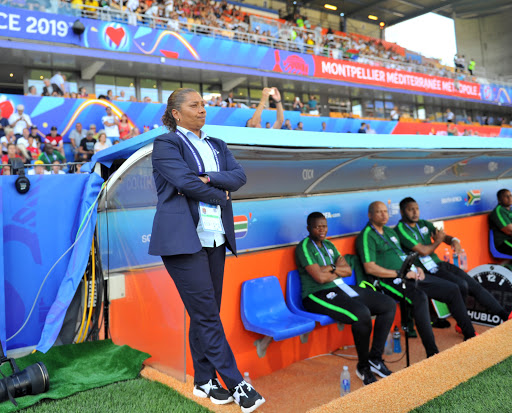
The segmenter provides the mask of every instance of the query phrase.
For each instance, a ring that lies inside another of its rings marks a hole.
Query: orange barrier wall
[[[440,131],[446,132],[447,128],[447,123],[428,123],[406,122],[398,122],[393,131],[392,134],[408,134],[415,135],[413,134],[427,135],[434,131],[433,133]],[[472,131],[480,136],[487,137],[496,137],[500,135],[501,127],[497,126],[462,125],[455,124],[461,136],[465,130]]]
[[[262,336],[245,330],[240,317],[240,303],[241,285],[245,280],[272,275],[277,276],[285,293],[286,276],[289,271],[295,269],[294,254],[294,246],[265,251],[243,254],[236,258],[231,256],[227,259],[226,266],[221,314],[226,335],[236,357],[240,372],[248,371],[253,379],[283,368],[297,361],[321,354],[328,353],[344,345],[353,344],[350,326],[345,326],[344,331],[339,331],[336,325],[318,326],[310,335],[307,343],[301,344],[299,337],[271,343],[264,358],[258,358],[254,341]],[[112,301],[111,310],[111,332],[113,340],[118,344],[128,344],[153,355],[149,363],[163,370],[169,359],[183,357],[183,331],[170,331],[180,326],[183,313],[181,302],[168,275],[162,267],[151,269],[133,272],[126,275],[126,299]],[[472,268],[478,265],[493,262],[488,251],[488,237],[487,214],[444,221],[446,233],[459,237],[468,257],[468,267]],[[354,253],[355,235],[332,240],[342,254]],[[192,361],[187,343],[186,356],[186,373],[193,375]],[[442,258],[446,245],[442,244],[436,252]],[[397,323],[399,318],[397,311]]]

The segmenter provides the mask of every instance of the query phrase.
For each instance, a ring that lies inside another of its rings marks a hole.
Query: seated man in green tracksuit
[[[352,270],[344,258],[332,243],[326,239],[328,227],[324,215],[319,212],[312,212],[307,219],[307,229],[310,235],[300,242],[296,248],[295,255],[302,286],[302,300],[304,308],[308,311],[327,315],[342,323],[351,324],[353,336],[359,360],[357,366],[356,373],[365,386],[376,381],[373,372],[382,377],[388,377],[391,373],[384,363],[382,356],[386,340],[394,319],[396,308],[394,300],[376,291],[367,283],[368,287],[356,286],[349,286],[343,282],[343,277],[351,276]],[[373,342],[370,351],[370,339],[372,331],[372,315],[376,315]]]
[[[510,208],[512,205],[512,193],[507,189],[502,189],[497,192],[498,205],[489,215],[489,228],[493,231],[495,247],[498,251],[504,254],[512,255],[512,212]]]
[[[419,335],[425,348],[427,357],[439,353],[432,330],[427,295],[446,303],[461,327],[465,340],[475,336],[475,331],[469,318],[459,289],[456,284],[437,278],[417,267],[407,273],[403,281],[399,276],[399,271],[406,256],[395,231],[386,225],[389,219],[388,210],[384,203],[376,201],[369,205],[368,214],[369,222],[356,239],[356,248],[367,274],[376,277],[385,293],[412,306],[413,315]]]
[[[460,253],[461,249],[460,240],[447,234],[443,231],[437,230],[431,222],[420,219],[420,211],[417,203],[412,197],[406,197],[400,203],[400,210],[402,218],[395,229],[405,252],[413,251],[418,252],[420,256],[416,263],[433,276],[457,284],[461,292],[463,300],[470,294],[484,307],[492,313],[500,316],[504,322],[509,319],[509,314],[499,303],[491,293],[467,273],[451,263],[441,261],[434,251],[443,242],[454,247],[455,252]],[[456,331],[461,332],[460,327],[456,325]],[[436,295],[430,298],[438,299]]]

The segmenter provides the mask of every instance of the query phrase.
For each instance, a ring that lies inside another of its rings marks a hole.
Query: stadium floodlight
[[[340,15],[340,17],[344,17],[345,16],[344,12],[341,12]]]
[[[385,25],[385,22],[381,21],[379,24],[380,28],[383,29]]]
[[[378,17],[374,15],[368,15],[368,19],[376,21],[377,19],[378,21]]]
[[[329,4],[324,4],[324,8],[335,11],[337,10],[337,6],[336,6]]]

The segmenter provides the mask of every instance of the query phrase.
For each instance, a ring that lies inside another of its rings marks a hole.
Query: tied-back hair
[[[164,114],[162,117],[162,124],[172,131],[176,131],[176,121],[172,114],[172,109],[180,110],[183,103],[184,103],[186,95],[190,93],[198,93],[197,91],[191,88],[179,88],[174,91],[169,97],[167,102],[167,106]]]

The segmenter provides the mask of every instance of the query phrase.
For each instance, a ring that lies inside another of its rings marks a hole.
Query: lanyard
[[[417,234],[415,230],[414,232],[414,229],[406,223],[404,222],[405,225],[410,229],[414,236],[415,236],[416,240],[418,240]],[[420,234],[422,241],[425,242],[425,240],[422,233],[420,228],[419,227],[417,223],[418,232],[420,233]]]
[[[393,242],[391,242],[392,245],[389,244],[391,243],[382,235],[384,234],[380,234],[373,225],[374,224],[370,224],[371,228],[380,236],[383,241],[393,249],[402,260],[406,259],[403,257],[406,255],[400,247]],[[400,253],[397,252],[400,251]]]
[[[323,261],[325,267],[327,264],[327,263],[321,251],[317,245],[312,239],[311,241],[319,253],[319,254]],[[322,242],[322,247],[324,248],[328,255],[332,265],[333,263],[334,265],[333,259],[329,251]]]
[[[200,155],[198,154],[196,149],[191,143],[187,137],[180,131],[176,128],[176,133],[185,143],[186,144],[193,155],[197,165],[199,173],[203,173],[200,159]],[[220,171],[220,166],[216,150],[215,150],[210,142],[205,138],[206,142],[210,148],[213,154],[217,168],[217,171]]]

